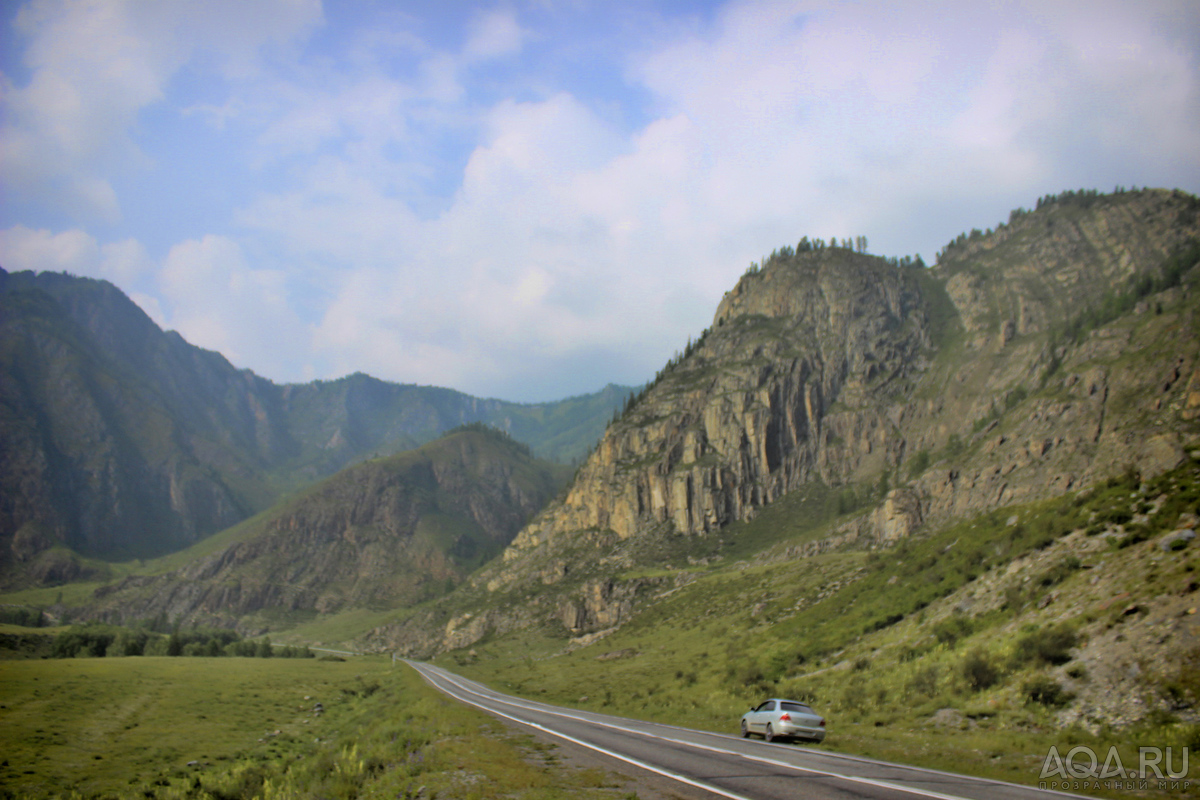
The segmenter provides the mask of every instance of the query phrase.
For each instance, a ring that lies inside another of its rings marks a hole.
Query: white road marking
[[[456,696],[456,699],[485,711],[505,718],[525,726],[533,728],[581,746],[601,753],[657,774],[732,800],[753,800],[745,796],[735,794],[687,777],[579,739],[533,722],[516,717],[461,696]],[[444,676],[435,676],[455,685],[462,691],[481,697],[485,696],[460,685]],[[418,672],[428,679],[429,675],[418,668]],[[505,702],[495,698],[490,698],[495,702]]]
[[[710,752],[738,757],[767,765],[913,794],[938,800],[968,800],[960,796],[946,794],[875,779],[866,778],[795,765],[789,763],[678,739],[660,736],[643,731],[553,710],[526,706],[497,697],[489,697],[462,684],[449,672],[437,676],[464,692],[502,704],[620,731]],[[694,782],[688,779],[641,763],[523,720],[517,720],[523,723],[638,765],[710,791],[722,792]],[[493,712],[511,719],[515,718],[493,709]],[[479,704],[463,699],[474,706],[484,708]]]

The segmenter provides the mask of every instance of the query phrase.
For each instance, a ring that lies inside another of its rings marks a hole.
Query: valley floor
[[[0,798],[281,798],[288,797],[359,798],[509,797],[524,800],[626,798],[665,800],[679,796],[613,773],[606,765],[504,725],[442,697],[407,666],[377,655],[343,660],[144,657],[0,660]]]

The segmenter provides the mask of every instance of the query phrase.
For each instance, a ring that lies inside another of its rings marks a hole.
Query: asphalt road
[[[981,779],[786,745],[699,731],[554,706],[500,693],[427,663],[408,662],[432,685],[452,697],[501,718],[530,727],[678,783],[680,788],[689,787],[688,794],[742,800],[863,800],[920,800],[924,798],[978,800],[1045,800],[1073,796],[992,780]]]

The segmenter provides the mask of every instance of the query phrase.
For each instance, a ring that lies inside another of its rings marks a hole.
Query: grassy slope
[[[723,561],[692,573],[692,582],[659,598],[618,631],[588,647],[568,651],[563,640],[534,632],[492,641],[438,659],[447,666],[506,690],[568,705],[730,733],[747,705],[775,694],[810,699],[831,720],[827,748],[1033,784],[1051,744],[1123,745],[1126,765],[1138,763],[1130,742],[1200,746],[1200,729],[1164,712],[1119,733],[1081,723],[1063,730],[1058,706],[1030,701],[1027,686],[1047,678],[1067,692],[1086,688],[1087,672],[1076,659],[1057,665],[1029,653],[1029,634],[1064,622],[1076,639],[1075,655],[1125,621],[1124,606],[1166,592],[1195,591],[1190,578],[1198,562],[1197,546],[1165,558],[1154,540],[1184,511],[1197,511],[1200,503],[1200,467],[1193,461],[1145,487],[1120,479],[1076,497],[1005,509],[909,541],[893,551],[829,553],[799,560]],[[1183,663],[1146,676],[1147,697],[1174,692],[1195,702],[1200,696],[1196,672]],[[1150,538],[1121,548],[1115,527],[1109,545],[1095,521],[1134,512],[1162,493],[1169,497],[1128,540]],[[1111,591],[1126,598],[1114,609],[1088,582],[1106,568],[1125,582]],[[968,661],[980,652],[996,673],[992,686],[972,687]]]
[[[379,657],[361,657],[342,662],[296,659],[142,658],[0,661],[0,797],[91,796],[153,798],[201,798],[318,796],[327,798],[414,797],[423,786],[427,796],[540,798],[611,797],[620,780],[600,772],[559,766],[551,748],[509,731],[482,713],[454,704],[426,685],[412,670]],[[322,714],[312,713],[317,701],[325,707]]]
[[[239,524],[205,539],[186,549],[159,558],[109,564],[90,559],[80,561],[104,576],[103,580],[82,581],[66,585],[23,590],[0,595],[0,603],[44,607],[59,603],[68,607],[88,604],[97,588],[130,576],[150,576],[167,574],[238,543],[248,541],[267,532],[271,522],[308,503],[321,502],[324,493],[332,489],[368,482],[377,474],[403,474],[426,462],[439,462],[455,459],[454,447],[466,440],[477,462],[468,466],[467,478],[479,479],[478,473],[484,464],[497,461],[512,461],[514,468],[512,479],[528,494],[550,496],[555,485],[566,478],[568,469],[545,461],[535,461],[523,454],[521,445],[493,432],[463,431],[447,435],[418,449],[359,464],[309,487],[271,508]],[[431,511],[421,519],[413,533],[431,548],[449,550],[459,533],[478,538],[482,536],[474,522]],[[496,543],[480,542],[478,552],[469,559],[461,559],[466,570],[470,571],[496,552]]]

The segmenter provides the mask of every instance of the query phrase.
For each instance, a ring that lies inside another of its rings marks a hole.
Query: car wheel
[[[742,719],[741,724],[741,734],[742,738],[748,738],[750,734],[746,721]]]
[[[764,737],[765,742],[771,742],[774,740],[774,736],[773,729],[770,723],[768,723],[765,730]]]

